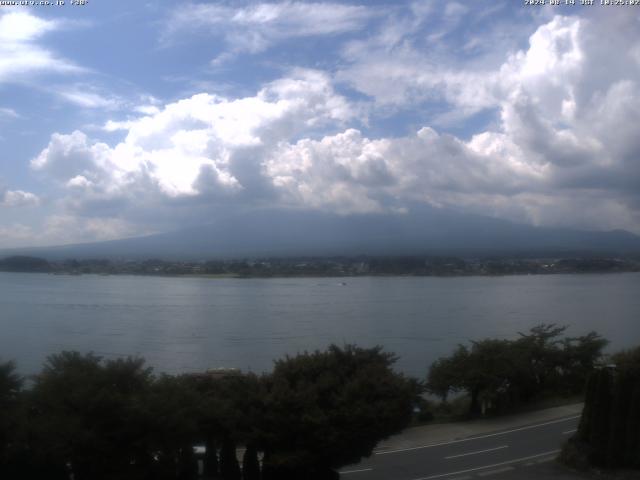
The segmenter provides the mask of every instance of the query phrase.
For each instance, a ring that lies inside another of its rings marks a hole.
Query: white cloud
[[[533,188],[544,179],[544,169],[514,161],[507,156],[480,155],[468,145],[452,136],[442,135],[430,128],[423,128],[415,134],[404,137],[372,140],[362,136],[361,132],[351,129],[337,135],[325,137],[319,141],[302,140],[294,144],[282,144],[265,163],[265,171],[289,203],[315,208],[321,208],[343,213],[400,210],[413,202],[419,202],[456,207],[473,203],[480,196],[488,198],[509,197]]]
[[[639,17],[618,12],[599,17],[553,17],[530,34],[527,48],[509,54],[499,63],[479,66],[477,62],[458,65],[455,60],[442,63],[428,50],[422,52],[402,34],[388,42],[388,28],[365,42],[353,42],[344,52],[344,58],[352,63],[339,73],[337,78],[373,98],[378,106],[414,111],[419,104],[426,110],[435,102],[446,102],[449,108],[431,115],[433,121],[460,122],[470,115],[491,108],[499,113],[499,123],[486,131],[478,131],[465,146],[495,172],[503,172],[505,181],[516,181],[517,187],[507,195],[494,185],[496,195],[487,197],[488,191],[467,196],[488,177],[474,175],[477,169],[457,172],[468,184],[463,190],[452,185],[438,194],[439,201],[478,211],[545,224],[565,223],[596,228],[609,227],[618,220],[618,226],[640,231],[640,220],[637,209],[640,204],[640,140],[633,127],[640,119],[640,70],[633,44],[620,46],[615,39],[633,35],[640,27]],[[589,205],[592,212],[608,213],[600,215],[578,215],[585,210],[581,205]],[[447,167],[439,167],[439,175],[446,175]],[[474,166],[473,156],[463,161]]]
[[[140,105],[135,107],[134,106],[134,111],[141,114],[148,115],[154,115],[160,112],[160,109],[155,105]]]
[[[334,90],[330,75],[314,70],[295,70],[287,77],[266,84],[255,95],[232,99],[203,92],[161,107],[154,102],[139,102],[155,108],[134,108],[131,117],[106,121],[104,130],[124,133],[124,141],[111,145],[90,139],[82,132],[52,135],[49,145],[32,162],[33,169],[56,181],[65,196],[66,220],[78,218],[84,235],[109,235],[159,227],[161,219],[174,227],[185,221],[208,221],[222,210],[263,205],[312,208],[347,214],[357,212],[402,211],[419,202],[539,224],[640,230],[640,139],[634,127],[640,123],[640,67],[632,44],[610,55],[611,44],[601,39],[608,30],[631,36],[639,21],[618,17],[606,20],[558,16],[534,29],[526,48],[503,55],[501,62],[476,69],[437,65],[406,43],[398,24],[389,24],[375,48],[388,48],[382,63],[358,64],[367,46],[352,43],[345,52],[355,63],[338,77],[387,106],[421,108],[423,99],[442,101],[462,116],[488,108],[498,112],[498,120],[489,128],[482,128],[465,140],[425,127],[403,136],[372,138],[354,127],[360,111]],[[109,229],[90,228],[89,221],[98,226],[102,217]],[[362,67],[359,77],[348,77]]]
[[[6,226],[0,225],[0,247],[17,247],[27,245],[32,245],[35,237],[33,228],[29,226],[18,223],[14,223]]]
[[[117,109],[123,105],[123,101],[116,97],[103,95],[95,91],[92,87],[85,85],[76,85],[71,88],[60,88],[55,91],[57,95],[66,101],[83,108],[113,110]]]
[[[3,108],[0,108],[0,119],[1,117],[10,118],[20,118],[20,116],[14,109],[8,108]]]
[[[42,245],[80,243],[101,240],[109,240],[133,236],[141,233],[140,228],[133,225],[124,220],[116,218],[85,218],[68,215],[53,215],[47,219],[44,225],[42,234],[47,240]]]
[[[32,193],[20,190],[5,190],[0,192],[0,207],[15,207],[34,206],[39,204],[39,200],[38,196]]]
[[[44,34],[60,29],[60,23],[52,20],[45,20],[25,12],[8,12],[0,15],[0,83],[9,82],[20,82],[25,75],[44,72],[67,73],[82,72],[82,68],[63,58],[57,56],[38,41]]]
[[[45,20],[31,15],[25,12],[11,12],[3,14],[0,18],[0,41],[12,43],[23,42],[29,42],[49,32],[54,30],[58,27],[57,22],[49,20]]]
[[[71,192],[66,204],[69,209],[87,215],[125,215],[128,208],[134,209],[152,203],[157,207],[159,202],[173,202],[178,204],[187,200],[223,198],[232,203],[234,198],[256,195],[245,190],[255,179],[255,171],[260,169],[261,156],[248,153],[270,148],[280,140],[289,139],[306,132],[324,128],[331,123],[341,123],[351,118],[353,113],[344,98],[333,92],[329,77],[317,71],[295,69],[290,76],[269,83],[254,96],[231,100],[208,94],[198,94],[165,106],[155,113],[132,120],[107,122],[105,130],[125,130],[125,140],[114,146],[91,140],[81,131],[65,134],[53,133],[48,146],[30,163],[33,169]]]
[[[170,17],[165,35],[165,40],[188,32],[205,31],[210,35],[224,37],[231,51],[256,53],[264,50],[276,43],[289,38],[332,35],[361,29],[372,16],[372,11],[362,6],[346,5],[338,3],[311,3],[286,1],[279,3],[260,3],[238,8],[217,4],[192,4],[189,8],[177,9]],[[229,51],[216,58],[214,62],[220,63],[229,59]]]

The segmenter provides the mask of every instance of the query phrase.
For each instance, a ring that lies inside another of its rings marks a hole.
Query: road
[[[552,461],[557,455],[562,445],[576,430],[580,415],[572,415],[542,422],[450,441],[426,444],[392,450],[379,451],[361,463],[346,468],[341,471],[341,478],[347,480],[469,480],[495,477],[500,480],[529,476],[526,471],[536,469],[541,465]]]

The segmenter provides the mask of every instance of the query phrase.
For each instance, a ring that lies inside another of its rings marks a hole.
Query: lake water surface
[[[0,359],[15,359],[22,373],[38,372],[47,355],[66,349],[94,352],[108,358],[130,355],[143,355],[155,370],[173,373],[219,367],[233,367],[260,372],[270,370],[274,359],[300,351],[326,347],[330,343],[356,343],[362,346],[382,345],[400,356],[397,369],[422,378],[433,360],[450,352],[457,343],[488,337],[511,338],[537,324],[553,322],[570,325],[568,334],[578,336],[594,329],[611,341],[611,350],[640,344],[640,274],[519,276],[438,278],[426,277],[292,278],[280,279],[223,279],[126,276],[57,276],[42,274],[0,273]]]

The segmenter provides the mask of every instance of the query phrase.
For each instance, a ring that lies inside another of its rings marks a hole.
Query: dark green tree
[[[482,412],[481,404],[492,405],[498,402],[504,402],[509,395],[515,375],[516,353],[512,343],[505,340],[498,340],[488,339],[472,343],[471,350],[463,346],[459,346],[451,357],[441,359],[434,363],[429,372],[427,386],[430,391],[445,397],[449,390],[455,392],[464,391],[468,393],[471,400],[469,413],[474,416]]]
[[[528,400],[534,397],[540,392],[550,388],[556,390],[560,382],[560,368],[562,367],[564,358],[562,346],[563,341],[560,337],[566,330],[568,326],[558,326],[554,324],[540,324],[530,329],[527,334],[519,333],[520,337],[514,344],[518,351],[518,359],[519,373],[516,382],[521,398]]]
[[[625,445],[624,464],[631,468],[640,469],[640,381],[636,380],[634,391],[632,395],[629,407],[629,414],[627,418],[626,441]]]
[[[595,465],[602,466],[606,466],[610,426],[611,409],[612,403],[613,380],[611,372],[607,369],[599,369],[596,374],[596,393],[594,397],[590,422],[591,426],[589,434],[588,442],[591,448],[590,457],[590,461]]]
[[[465,376],[467,367],[468,369],[470,353],[468,348],[463,345],[459,345],[450,357],[443,357],[437,360],[431,365],[428,376],[427,388],[431,393],[440,397],[445,402],[449,394],[466,389]]]
[[[637,379],[628,371],[623,371],[616,376],[614,385],[611,412],[609,423],[609,432],[607,456],[607,465],[611,467],[619,467],[624,465],[625,455],[625,447],[627,440],[627,424],[629,419],[631,403],[632,398]]]
[[[220,475],[223,480],[241,480],[241,473],[236,454],[236,444],[230,439],[223,440],[220,456]]]
[[[263,386],[260,380],[256,375],[237,372],[230,372],[219,374],[204,374],[191,377],[191,381],[199,397],[199,426],[200,436],[210,452],[214,452],[216,445],[221,446],[225,443],[237,445],[256,445],[259,441],[261,434],[259,426],[260,421],[264,415],[264,397]],[[205,454],[205,475],[214,476],[218,471],[218,462],[217,457]],[[222,475],[222,452],[220,452],[219,467]]]
[[[266,415],[261,425],[264,433],[263,444],[265,452],[264,463],[270,476],[277,472],[277,478],[328,478],[334,476],[333,469],[359,461],[362,457],[369,456],[378,442],[405,427],[411,419],[413,405],[420,390],[416,383],[390,369],[396,359],[392,354],[384,353],[380,347],[364,349],[349,345],[343,348],[333,345],[323,352],[306,353],[276,361],[272,375],[267,380]]]
[[[219,473],[219,464],[216,445],[215,438],[211,435],[205,435],[205,452],[203,460],[203,473],[205,478],[216,478]]]
[[[243,480],[260,480],[260,466],[258,458],[258,453],[256,447],[252,445],[248,445],[244,453],[243,457],[243,461],[242,476]]]
[[[622,459],[623,466],[640,469],[640,346],[630,349],[624,350],[612,355],[611,359],[613,364],[620,373],[620,377],[625,377],[627,382],[634,386],[628,385],[632,391],[629,395],[628,413],[624,421],[626,429],[625,435],[624,452]]]
[[[591,435],[593,410],[596,397],[597,397],[598,381],[598,374],[594,371],[589,375],[585,389],[585,400],[583,409],[577,432],[577,438],[582,442],[587,442]]]
[[[470,348],[460,344],[451,356],[438,359],[431,367],[428,374],[427,387],[430,392],[445,399],[450,392],[466,392],[471,399],[469,413],[475,415],[482,413],[488,408],[498,411],[510,408],[520,403],[527,402],[545,393],[565,394],[582,392],[588,375],[600,357],[606,341],[594,332],[582,337],[572,338],[560,338],[566,328],[550,324],[543,324],[535,327],[515,340],[488,339],[471,342]]]
[[[577,434],[565,446],[563,458],[576,466],[592,465],[597,467],[618,468],[640,468],[640,369],[637,370],[635,361],[640,358],[628,351],[612,356],[621,363],[605,366],[594,370],[588,380],[585,404]]]
[[[183,375],[177,376],[161,375],[152,384],[150,394],[146,400],[145,418],[146,426],[146,435],[145,442],[149,451],[153,452],[156,460],[153,464],[153,477],[160,479],[173,479],[177,476],[188,474],[191,470],[190,462],[195,462],[192,453],[193,446],[200,440],[199,418],[200,413],[199,404],[199,395],[188,376]]]
[[[0,363],[0,477],[8,476],[12,467],[11,465],[17,461],[16,455],[18,455],[20,436],[23,426],[20,421],[21,407],[20,403],[23,383],[23,378],[15,372],[15,363],[11,362]]]
[[[634,348],[618,352],[611,356],[612,363],[619,371],[628,371],[634,374],[640,374],[640,346]]]
[[[588,377],[597,365],[601,358],[603,350],[609,342],[598,334],[592,331],[586,335],[577,337],[566,338],[562,340],[562,344],[561,360],[559,365],[560,371],[559,381],[561,388],[563,388],[569,393],[575,393],[584,391]]]
[[[102,363],[100,358],[92,354],[82,355],[76,352],[63,352],[49,357],[41,373],[36,377],[31,397],[30,419],[33,449],[46,457],[49,463],[53,458],[58,465],[68,465],[77,480],[90,479],[115,478],[138,468],[149,454],[144,447],[145,426],[143,422],[145,400],[139,397],[144,396],[150,380],[150,370],[145,367],[142,359],[119,360]]]

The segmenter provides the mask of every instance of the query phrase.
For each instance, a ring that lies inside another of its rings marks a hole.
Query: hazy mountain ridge
[[[49,247],[3,250],[0,255],[30,254],[48,258],[151,258],[194,259],[281,256],[391,255],[436,254],[479,255],[549,255],[557,253],[640,254],[640,237],[629,232],[620,230],[603,232],[531,226],[488,217],[455,213],[434,209],[422,209],[406,215],[378,215],[374,214],[342,216],[310,211],[278,211],[270,210],[231,217],[211,224],[148,236],[93,243]]]

